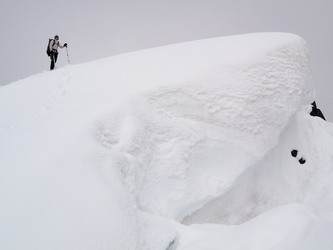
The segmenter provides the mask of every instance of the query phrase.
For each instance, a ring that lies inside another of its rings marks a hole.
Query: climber
[[[50,70],[53,70],[55,66],[56,60],[57,62],[58,52],[58,47],[62,48],[67,47],[67,43],[66,43],[63,45],[62,46],[59,42],[59,36],[55,34],[54,39],[50,39],[49,43],[48,48],[47,54],[50,56],[51,62],[50,66]]]

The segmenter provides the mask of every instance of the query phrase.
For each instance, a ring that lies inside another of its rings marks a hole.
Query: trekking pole
[[[69,65],[70,63],[70,61],[67,47],[66,45],[66,50],[68,62]]]

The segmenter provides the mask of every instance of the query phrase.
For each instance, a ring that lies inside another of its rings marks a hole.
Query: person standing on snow
[[[50,70],[53,70],[55,66],[56,61],[57,61],[58,54],[58,50],[59,46],[61,48],[67,47],[67,43],[66,43],[62,46],[59,42],[59,36],[55,34],[54,39],[51,40],[49,44],[50,56],[51,61]]]

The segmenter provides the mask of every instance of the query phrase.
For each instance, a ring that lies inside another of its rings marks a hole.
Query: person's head
[[[54,38],[55,40],[59,40],[59,36],[57,35],[55,35]]]

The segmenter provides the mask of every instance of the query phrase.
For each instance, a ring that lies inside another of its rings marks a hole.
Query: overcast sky
[[[60,35],[60,42],[69,44],[68,51],[72,65],[130,51],[186,41],[221,36],[257,32],[290,32],[302,36],[310,46],[313,76],[317,94],[317,103],[329,120],[333,122],[333,104],[331,78],[333,55],[333,1],[329,0],[213,0],[98,0],[92,1],[78,0],[1,0],[0,7],[0,29],[1,33],[0,64],[0,86],[49,69],[49,59],[45,53],[48,40],[56,34]],[[62,50],[56,67],[60,67],[67,64],[66,50]]]

